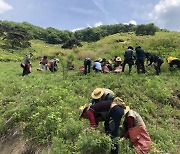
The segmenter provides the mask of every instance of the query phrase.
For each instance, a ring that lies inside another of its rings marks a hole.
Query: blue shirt
[[[94,68],[96,68],[98,70],[102,71],[102,67],[100,62],[94,62]]]

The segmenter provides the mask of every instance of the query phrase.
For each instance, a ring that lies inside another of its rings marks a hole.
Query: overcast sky
[[[95,27],[101,25],[107,25],[123,23],[130,24],[128,23],[137,24],[143,24],[154,23],[160,28],[165,28],[174,31],[180,31],[180,0],[0,0],[0,20],[5,20],[19,22],[27,22],[32,24],[38,26],[45,28],[50,27],[56,28],[60,30],[72,30],[83,29],[87,27]]]

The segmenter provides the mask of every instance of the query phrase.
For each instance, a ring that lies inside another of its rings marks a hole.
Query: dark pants
[[[134,65],[133,59],[125,59],[122,66],[122,71],[123,73],[125,69],[125,65],[128,64],[129,66],[129,73],[130,75],[132,68],[133,63]]]
[[[92,60],[84,60],[84,74],[87,75],[85,74],[90,73],[91,61]]]
[[[30,66],[26,64],[23,66],[21,63],[21,68],[22,66],[23,70],[22,76],[28,75],[30,72]]]
[[[50,71],[53,72],[57,71],[58,67],[56,61],[52,62],[51,63],[50,61],[51,65],[49,68]]]
[[[160,68],[163,62],[162,58],[161,60],[160,58],[154,66],[155,71],[156,69],[156,75],[159,75],[160,71],[161,73],[161,68]]]
[[[169,64],[170,69],[173,68],[174,64],[175,66],[176,64],[177,68],[180,68],[180,60],[178,59],[174,59],[176,60],[172,60]]]
[[[118,133],[121,120],[121,119],[124,114],[124,109],[121,107],[117,105],[115,106],[110,110],[109,117],[111,117],[114,122],[115,126],[111,133],[112,139],[118,137]],[[111,153],[114,154],[118,154],[118,143],[114,143],[114,148],[111,149]]]
[[[145,73],[144,60],[144,58],[138,58],[136,61],[137,69],[137,71],[139,74],[141,69],[143,74],[144,73]]]

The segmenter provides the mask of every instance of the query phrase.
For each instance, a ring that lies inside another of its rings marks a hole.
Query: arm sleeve
[[[96,128],[97,126],[96,119],[95,118],[95,114],[93,110],[89,109],[86,113],[87,116],[90,122],[90,126],[93,128]]]
[[[128,129],[125,133],[124,137],[127,138],[129,138],[129,135],[128,130],[133,127],[134,127],[134,117],[130,116],[127,118],[127,123],[128,127],[127,125]]]

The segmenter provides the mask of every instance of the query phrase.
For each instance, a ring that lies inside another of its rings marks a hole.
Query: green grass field
[[[40,41],[33,41],[33,46],[29,49],[22,51],[16,51],[12,53],[0,50],[1,57],[0,68],[0,74],[1,78],[0,85],[0,130],[1,138],[5,138],[8,134],[12,135],[16,129],[23,137],[26,143],[32,145],[31,150],[37,151],[40,149],[45,153],[97,153],[108,153],[111,147],[111,139],[104,134],[102,124],[100,124],[97,130],[83,131],[89,126],[89,122],[86,120],[79,121],[79,115],[78,108],[85,103],[89,103],[92,91],[97,87],[104,87],[113,90],[117,96],[121,97],[130,107],[140,113],[147,127],[147,129],[157,149],[164,153],[178,153],[180,137],[179,125],[180,113],[179,107],[180,101],[180,86],[179,81],[180,71],[176,69],[173,71],[169,71],[166,61],[162,67],[162,73],[156,77],[153,67],[147,67],[147,74],[137,74],[135,66],[133,67],[132,74],[128,75],[127,69],[122,73],[117,74],[113,73],[105,74],[92,72],[87,76],[78,73],[79,66],[83,64],[81,59],[87,56],[94,58],[106,57],[112,60],[117,53],[120,57],[127,46],[132,44],[134,46],[138,44],[142,46],[146,51],[149,50],[155,53],[161,54],[164,59],[169,55],[180,57],[180,45],[178,44],[180,37],[180,33],[173,33],[158,33],[157,36],[145,37],[137,37],[133,34],[116,34],[94,43],[85,43],[83,47],[72,50],[63,50],[56,46],[49,45],[45,44]],[[59,70],[53,74],[49,71],[39,72],[35,69],[39,67],[39,58],[45,54],[53,58],[54,57],[60,58],[61,62],[58,64]],[[33,69],[32,73],[24,77],[21,76],[22,70],[19,63],[25,53],[29,51],[34,51],[33,63]],[[62,64],[65,64],[68,55],[73,55],[75,58],[74,62],[76,67],[75,71],[67,71],[63,72]],[[134,150],[131,144],[128,140],[124,140],[118,144],[120,145],[119,153],[124,153],[133,154]],[[157,50],[151,45],[160,42],[155,40],[163,39],[171,44],[167,47],[161,44],[157,45]],[[125,43],[116,43],[116,39],[123,39]],[[11,60],[7,60],[10,56]],[[43,151],[42,149],[49,149]]]

